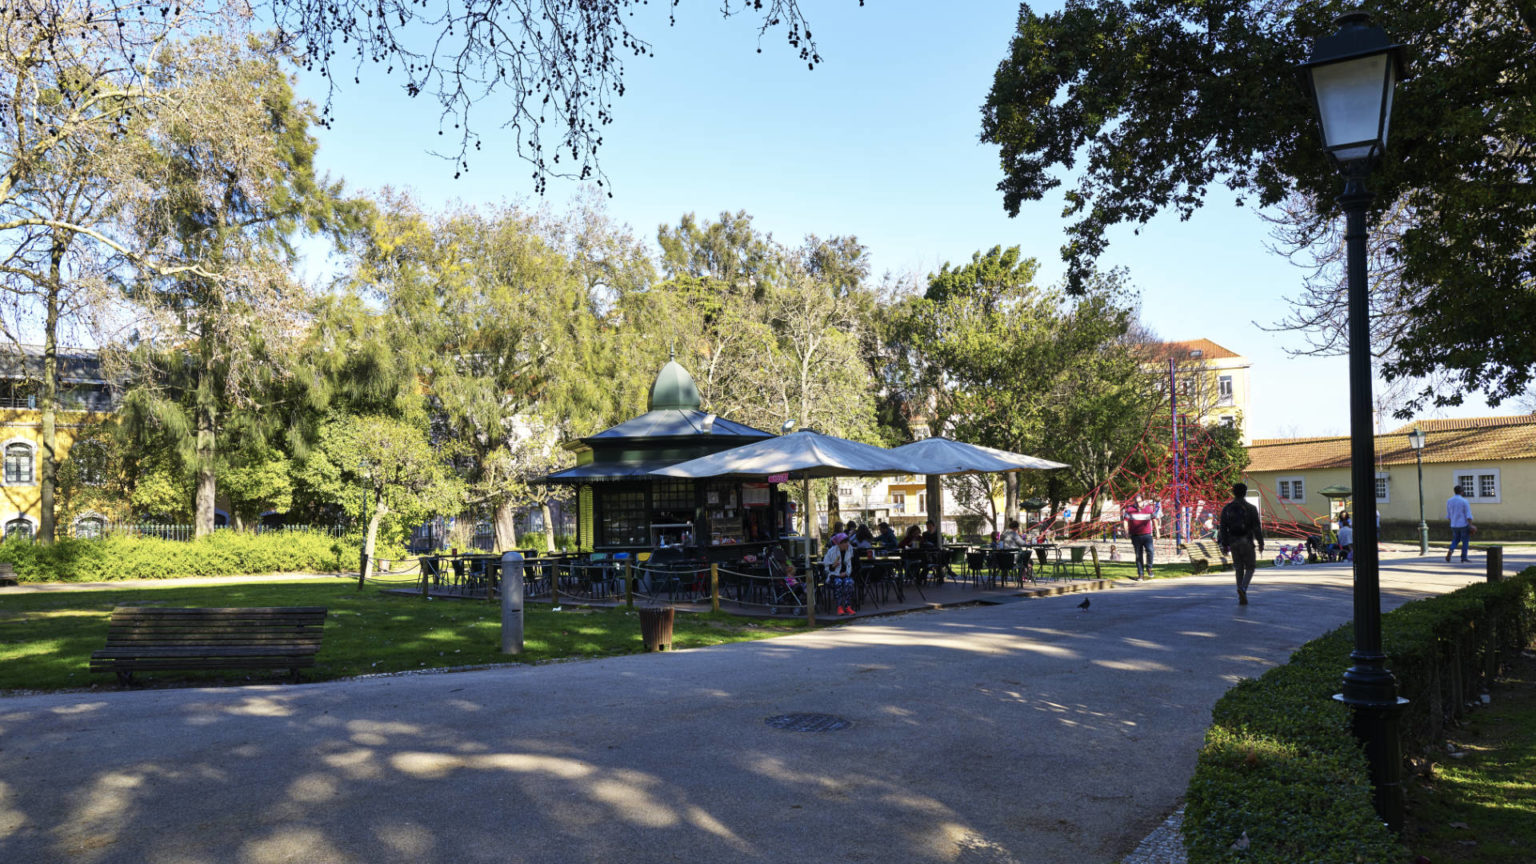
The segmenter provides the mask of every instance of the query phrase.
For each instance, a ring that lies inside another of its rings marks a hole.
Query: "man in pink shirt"
[[[1138,580],[1150,577],[1152,572],[1153,556],[1153,542],[1155,537],[1156,519],[1156,508],[1143,494],[1139,493],[1121,507],[1121,514],[1128,534],[1132,542],[1136,563]]]

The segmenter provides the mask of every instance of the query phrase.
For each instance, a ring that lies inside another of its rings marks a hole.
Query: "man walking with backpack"
[[[1233,499],[1224,506],[1220,514],[1218,530],[1218,542],[1224,555],[1230,555],[1234,564],[1239,605],[1247,605],[1247,591],[1256,567],[1257,553],[1264,552],[1264,540],[1257,508],[1246,500],[1247,486],[1241,482],[1232,487]]]

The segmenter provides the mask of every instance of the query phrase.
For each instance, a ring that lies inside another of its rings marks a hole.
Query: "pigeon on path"
[[[1085,598],[1082,603],[1078,604],[1077,607],[1082,610],[1088,610],[1091,604],[1091,600],[1089,598]]]

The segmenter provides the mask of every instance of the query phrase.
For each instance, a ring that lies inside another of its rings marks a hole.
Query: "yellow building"
[[[40,524],[40,481],[42,470],[42,413],[38,407],[43,365],[42,346],[25,345],[0,355],[0,420],[5,426],[0,442],[4,463],[3,476],[0,480],[0,521],[6,538],[35,536]],[[58,354],[60,406],[55,422],[55,440],[60,464],[70,456],[71,447],[82,428],[98,421],[113,409],[109,384],[102,376],[98,356],[93,352],[61,350]],[[77,513],[69,524],[58,525],[59,536],[89,535],[100,532],[106,521],[99,513]],[[83,482],[92,482],[91,468],[100,459],[81,458],[87,454],[77,453]]]
[[[1420,514],[1418,467],[1408,434],[1418,427],[1425,435],[1426,443],[1421,453],[1423,468],[1423,512],[1433,539],[1448,539],[1445,504],[1455,485],[1462,485],[1483,540],[1536,538],[1536,414],[1519,416],[1417,421],[1376,436],[1375,506],[1380,513],[1383,539],[1417,541]],[[1247,473],[1249,485],[1259,492],[1265,518],[1299,521],[1329,518],[1330,500],[1319,493],[1329,486],[1351,487],[1349,436],[1255,440],[1248,449],[1251,461]]]
[[[1149,357],[1147,365],[1166,376],[1169,363],[1173,364],[1180,412],[1198,420],[1201,426],[1216,424],[1239,427],[1245,445],[1250,441],[1244,421],[1251,401],[1249,372],[1252,364],[1248,359],[1208,339],[1154,343],[1147,346]]]

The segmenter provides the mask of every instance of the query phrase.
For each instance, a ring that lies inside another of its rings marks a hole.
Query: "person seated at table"
[[[886,549],[894,549],[900,547],[900,540],[895,534],[889,523],[882,521],[878,524],[879,532],[875,543],[879,548]]]
[[[845,530],[844,523],[840,520],[833,522],[831,529],[831,533],[834,535],[840,533],[846,533]]]
[[[854,536],[853,543],[854,548],[860,550],[868,550],[874,548],[874,536],[867,525],[860,525]]]
[[[939,535],[934,521],[930,520],[925,522],[925,529],[921,536],[921,542],[924,547],[936,548],[940,546],[939,539]]]
[[[1025,540],[1019,531],[1020,524],[1017,519],[1011,519],[1007,524],[1007,528],[998,540],[996,546],[1000,549],[1020,549],[1024,547]]]
[[[920,528],[916,525],[911,525],[908,529],[905,536],[899,544],[899,548],[903,550],[916,549],[922,545],[923,539],[923,534]]]
[[[836,615],[854,615],[853,603],[855,583],[853,578],[854,562],[854,554],[850,539],[846,533],[837,533],[831,539],[832,547],[828,550],[822,562],[828,585],[837,605]]]

